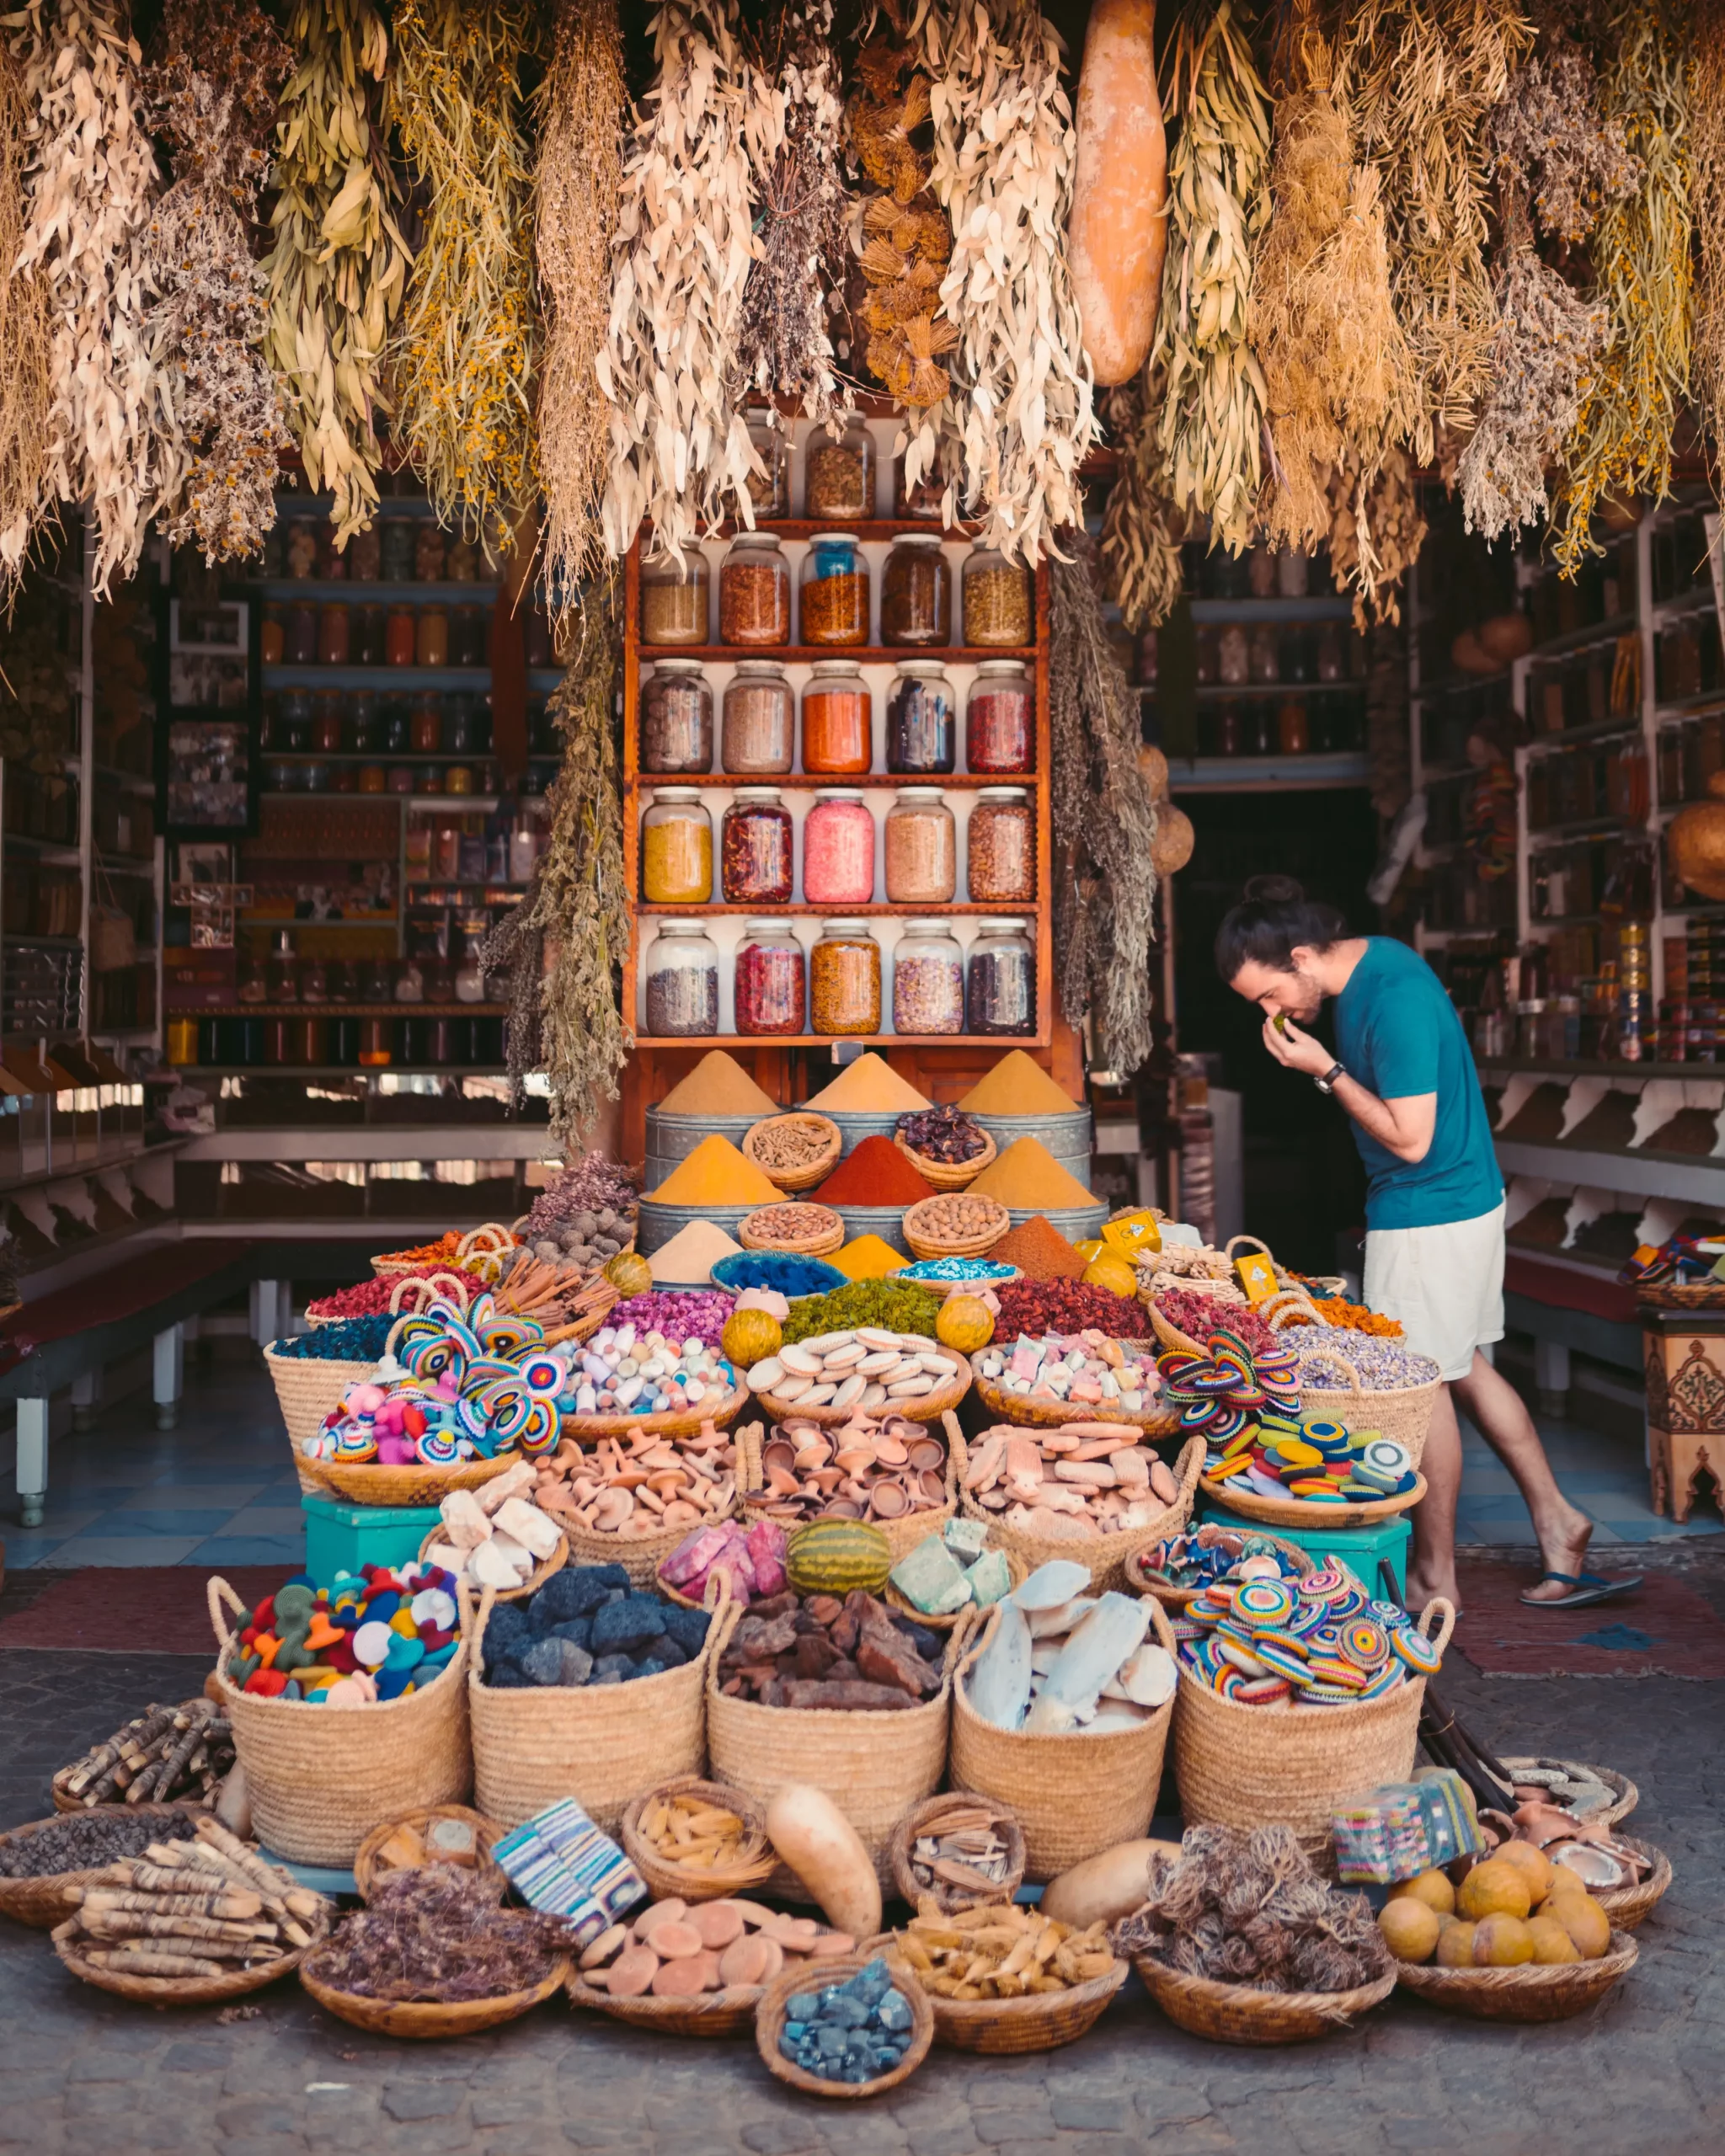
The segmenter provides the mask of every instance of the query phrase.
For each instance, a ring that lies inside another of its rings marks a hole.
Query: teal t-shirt
[[[1380,1230],[1443,1225],[1474,1219],[1494,1210],[1504,1193],[1476,1068],[1459,1016],[1433,970],[1416,952],[1393,939],[1373,937],[1334,1006],[1337,1054],[1350,1075],[1384,1101],[1436,1093],[1433,1141],[1424,1158],[1415,1164],[1402,1161],[1354,1122],[1352,1131],[1368,1175],[1367,1225]]]

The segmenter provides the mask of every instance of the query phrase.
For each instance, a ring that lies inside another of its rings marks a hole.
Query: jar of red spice
[[[885,887],[888,901],[896,904],[939,904],[953,900],[956,886],[956,828],[953,814],[938,787],[901,789],[887,816],[884,837]]]
[[[1036,895],[1036,841],[1033,814],[1026,791],[1017,787],[988,788],[978,792],[967,830],[967,874],[969,899],[977,903],[1024,905],[1033,903]]]
[[[415,662],[416,638],[414,610],[410,605],[391,607],[387,615],[385,635],[385,656],[387,664],[392,667],[411,667]]]
[[[417,698],[409,714],[410,742],[414,752],[419,754],[437,754],[443,748],[441,701],[435,693]]]
[[[724,814],[721,825],[721,882],[723,899],[726,904],[768,903],[788,904],[793,889],[793,839],[792,818],[777,788],[740,787]]]
[[[720,641],[729,646],[786,646],[791,639],[790,574],[777,535],[756,532],[740,534],[734,540],[721,567],[719,580]]]
[[[817,661],[802,696],[802,766],[805,773],[868,773],[872,766],[872,695],[865,680],[852,661]]]
[[[266,666],[280,664],[283,659],[286,646],[286,628],[284,610],[280,604],[265,604],[262,616],[259,640],[260,663]]]
[[[311,742],[315,751],[324,754],[338,753],[343,746],[343,699],[339,691],[319,691],[314,700]]]
[[[804,827],[804,894],[811,905],[866,904],[873,902],[876,841],[874,820],[859,790],[824,789],[817,792]]]
[[[734,1022],[737,1033],[760,1036],[797,1035],[805,1032],[807,994],[806,959],[801,945],[792,929],[770,919],[747,921],[736,952],[734,985]]]
[[[823,1035],[873,1034],[879,1032],[881,1016],[881,962],[879,947],[865,920],[830,920],[824,922],[810,959],[810,991],[813,1033]]]
[[[978,668],[967,699],[965,719],[965,756],[968,771],[980,774],[1017,774],[1032,771],[1034,759],[1034,698],[1029,675],[1021,661],[985,661]]]

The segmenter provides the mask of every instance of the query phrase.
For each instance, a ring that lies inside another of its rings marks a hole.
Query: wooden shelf
[[[423,1002],[377,1005],[326,1002],[321,1004],[303,1002],[286,1005],[254,1004],[201,1007],[195,1011],[174,1010],[167,1014],[171,1017],[187,1018],[242,1017],[351,1017],[371,1018],[387,1017],[450,1018],[461,1017],[500,1017],[507,1015],[506,1006],[470,1003],[440,1006]]]
[[[1005,1054],[1015,1047],[1026,1048],[1047,1044],[1039,1034],[909,1034],[882,1033],[868,1034],[820,1035],[752,1035],[725,1034],[656,1037],[638,1033],[635,1037],[637,1048],[685,1049],[720,1048],[831,1048],[847,1044],[873,1047],[985,1047]]]
[[[660,660],[678,660],[809,664],[844,659],[870,665],[896,665],[919,660],[944,664],[977,664],[991,661],[1032,662],[1037,656],[1037,647],[848,647],[793,645],[739,647],[721,644],[687,646],[643,644],[638,647],[638,662],[648,665]]]
[[[873,771],[862,774],[740,773],[676,774],[640,771],[628,782],[642,788],[692,787],[704,791],[734,790],[740,787],[770,787],[795,791],[836,789],[891,791],[916,787],[964,791],[989,787],[1036,787],[1042,781],[1039,772],[999,775],[963,773],[939,774],[896,773]]]
[[[699,902],[686,905],[639,902],[635,908],[638,915],[697,921],[704,917],[737,916],[794,920],[872,918],[888,919],[943,916],[1032,917],[1038,910],[1037,899],[1013,902],[950,901],[922,903],[873,902],[847,905],[794,899],[786,902],[763,901],[753,903]]]

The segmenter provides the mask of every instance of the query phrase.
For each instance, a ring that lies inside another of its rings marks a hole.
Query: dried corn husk
[[[534,183],[535,247],[544,322],[535,449],[542,490],[544,579],[554,635],[560,643],[583,576],[595,568],[602,552],[599,513],[610,454],[609,404],[600,386],[595,363],[606,338],[611,285],[611,243],[621,178],[620,132],[626,99],[616,0],[560,0],[552,59],[539,98],[540,155]]]
[[[32,0],[8,22],[19,33],[32,103],[28,221],[16,268],[40,275],[51,306],[52,398],[45,493],[47,500],[87,504],[95,521],[92,585],[100,599],[115,574],[128,578],[140,562],[165,462],[176,456],[174,414],[144,338],[144,315],[150,299],[146,239],[160,175],[139,109],[136,70],[142,56],[114,0]]]
[[[9,610],[15,597],[29,541],[46,499],[52,398],[48,292],[44,276],[34,269],[0,278],[0,346],[7,362],[0,374],[0,611]],[[31,112],[24,63],[7,43],[0,40],[0,264],[15,264],[24,247],[28,204],[26,173]]]
[[[1722,461],[1721,446],[1725,443],[1725,0],[1696,0],[1692,10],[1686,75],[1689,109],[1689,158],[1696,245],[1693,371],[1695,389],[1717,463]]]
[[[611,467],[603,505],[604,543],[614,557],[625,554],[644,522],[653,552],[682,561],[686,547],[733,512],[752,529],[747,479],[756,461],[732,383],[745,287],[753,258],[751,174],[745,132],[750,95],[749,64],[738,40],[734,0],[665,0],[651,19],[657,76],[625,151],[607,337],[596,361],[601,385],[611,403]]]
[[[280,193],[270,219],[276,237],[269,261],[270,321],[264,349],[284,389],[289,425],[299,444],[309,488],[332,492],[337,547],[375,515],[382,453],[374,416],[388,409],[381,378],[389,329],[402,304],[409,251],[393,215],[397,189],[373,124],[370,82],[382,81],[388,57],[387,28],[371,0],[294,0],[286,32],[299,63],[283,99],[275,177]]]
[[[1186,519],[1175,511],[1161,489],[1164,474],[1156,426],[1162,404],[1161,375],[1156,375],[1156,389],[1147,393],[1143,374],[1105,392],[1104,412],[1109,432],[1118,446],[1120,465],[1104,509],[1100,552],[1105,590],[1118,603],[1125,627],[1135,636],[1162,624],[1180,597],[1183,584],[1181,542],[1187,535]]]
[[[492,551],[508,545],[532,490],[528,385],[534,362],[533,275],[526,216],[531,173],[522,126],[522,64],[537,56],[537,13],[531,0],[399,0],[393,12],[396,62],[385,80],[385,108],[425,197],[423,235],[409,277],[401,328],[390,355],[398,435],[441,520]]]

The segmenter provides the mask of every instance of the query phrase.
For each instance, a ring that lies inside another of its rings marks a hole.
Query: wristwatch
[[[1335,1084],[1338,1079],[1347,1075],[1343,1065],[1338,1061],[1334,1063],[1323,1075],[1316,1077],[1314,1081],[1318,1091],[1327,1097],[1332,1095]]]

